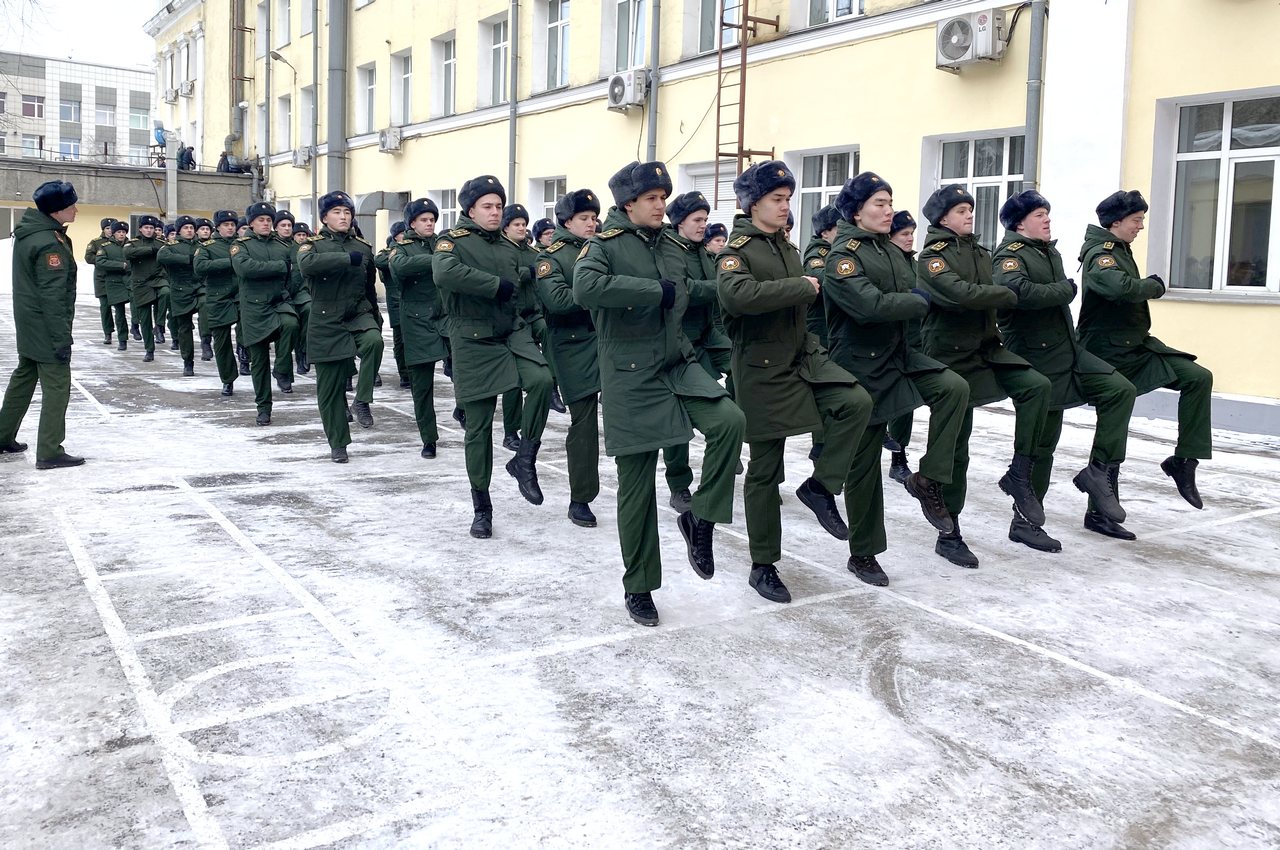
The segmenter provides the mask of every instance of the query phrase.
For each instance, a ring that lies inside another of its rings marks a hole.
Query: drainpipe
[[[265,109],[264,120],[265,124],[263,137],[264,141],[264,150],[260,152],[263,187],[265,191],[269,181],[272,118],[274,113],[273,92],[273,62],[270,55],[271,49],[271,20],[270,5],[268,8],[264,32],[260,34],[267,49],[263,59],[264,67]]]
[[[660,0],[652,0],[652,20],[651,31],[649,84],[648,91],[648,134],[647,161],[656,161],[657,145],[657,122],[660,61],[661,5]]]
[[[310,223],[314,231],[318,233],[318,170],[319,166],[317,153],[319,144],[318,134],[319,126],[319,82],[320,56],[319,37],[321,22],[320,13],[320,0],[313,0],[313,16],[312,29],[313,47],[312,52],[313,90],[311,142],[312,150],[310,174],[311,182],[311,201],[312,219]]]
[[[1033,0],[1030,9],[1031,18],[1025,132],[1023,189],[1035,189],[1039,184],[1038,168],[1039,149],[1041,130],[1041,114],[1043,83],[1043,65],[1045,42],[1046,0]]]
[[[230,103],[231,113],[230,134],[225,137],[223,149],[232,157],[236,156],[235,145],[242,140],[244,128],[244,114],[239,105],[243,98],[244,85],[241,79],[243,75],[243,35],[236,29],[243,23],[243,0],[232,0],[229,27],[231,48],[229,57],[230,67],[230,78],[233,82],[230,87]]]
[[[326,163],[327,190],[345,189],[347,180],[347,142],[346,138],[348,74],[347,69],[348,47],[348,29],[350,4],[346,2],[330,3],[331,17],[329,22],[327,116],[327,136],[328,152]]]
[[[507,190],[512,199],[516,198],[517,150],[517,95],[519,59],[518,47],[519,41],[519,0],[511,0],[509,14],[509,42],[510,64],[509,103],[509,158],[510,162],[508,175]]]

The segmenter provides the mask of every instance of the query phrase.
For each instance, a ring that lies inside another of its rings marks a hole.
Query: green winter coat
[[[105,270],[98,268],[96,262],[97,252],[104,245],[113,241],[110,237],[99,236],[88,243],[85,248],[84,257],[85,263],[95,266],[93,279],[94,287],[94,296],[100,298],[107,295],[105,279],[106,274]]]
[[[917,285],[931,294],[932,304],[922,326],[924,353],[943,363],[966,379],[970,385],[970,406],[975,408],[1007,397],[996,378],[991,365],[1028,368],[1031,364],[1003,348],[997,325],[996,309],[1014,307],[1017,298],[1009,288],[994,285],[990,254],[973,235],[962,237],[945,228],[930,226],[927,243],[917,262]]]
[[[124,248],[125,259],[130,263],[131,281],[131,297],[133,310],[138,310],[156,300],[160,290],[167,290],[168,286],[163,267],[159,263],[157,257],[158,251],[168,243],[155,236],[148,238],[138,236],[126,242]]]
[[[500,231],[486,231],[466,216],[461,216],[456,227],[437,240],[432,264],[435,283],[442,293],[448,318],[454,368],[455,396],[460,403],[493,397],[520,385],[515,357],[543,365],[547,362],[535,343],[530,327],[517,313],[521,275],[516,252]],[[510,281],[517,289],[512,298],[504,302],[496,300],[502,280]]]
[[[514,242],[503,235],[502,241],[509,246],[516,256],[516,261],[520,271],[520,288],[516,297],[518,314],[531,324],[535,319],[541,316],[541,303],[537,293],[534,269],[538,259],[538,252],[528,242],[520,243]]]
[[[718,377],[719,373],[707,351],[729,351],[732,346],[727,334],[715,321],[718,302],[716,270],[716,260],[703,248],[702,243],[694,243],[684,238],[672,227],[665,227],[660,243],[667,269],[682,269],[689,294],[689,304],[682,321],[683,333],[695,347],[699,360],[708,372]]]
[[[1173,383],[1177,377],[1159,355],[1172,355],[1195,359],[1192,355],[1169,346],[1150,334],[1151,320],[1148,301],[1162,297],[1166,286],[1152,277],[1142,278],[1129,244],[1118,240],[1110,231],[1095,225],[1089,225],[1079,257],[1083,270],[1083,299],[1078,328],[1080,343],[1090,352],[1120,370],[1136,387],[1139,395]]]
[[[37,209],[27,208],[15,229],[12,260],[13,314],[19,356],[43,363],[57,363],[56,350],[73,343],[72,332],[76,294],[77,266],[70,238],[66,234],[66,227]]]
[[[746,441],[767,441],[819,430],[823,422],[810,385],[857,385],[857,378],[831,361],[817,336],[808,331],[807,320],[810,306],[818,295],[806,275],[798,249],[780,231],[770,234],[758,229],[747,215],[737,215],[727,244],[718,257],[718,293],[732,347],[732,363],[736,400],[746,417]]]
[[[290,239],[289,243],[291,251],[290,258],[292,269],[288,286],[289,300],[296,308],[311,303],[312,297],[307,279],[302,273],[298,260],[298,250],[301,244]]]
[[[875,234],[843,221],[839,224],[835,242],[826,258],[823,297],[827,304],[825,313],[829,329],[830,353],[835,362],[855,375],[872,396],[874,405],[870,424],[879,424],[908,413],[925,402],[909,376],[945,370],[945,365],[909,347],[909,324],[925,316],[929,308],[927,299],[911,291],[916,285],[915,273],[904,253],[883,234]]]
[[[193,256],[193,267],[197,276],[203,279],[206,290],[206,302],[207,320],[210,327],[227,327],[239,321],[239,282],[232,267],[231,250],[237,238],[216,236],[199,244]]]
[[[388,319],[392,328],[401,327],[401,293],[399,287],[390,271],[389,260],[392,247],[397,243],[393,243],[393,246],[385,247],[377,252],[374,257],[374,264],[378,273],[378,277],[384,288]]]
[[[157,254],[157,260],[164,269],[170,284],[170,315],[179,316],[188,315],[196,312],[199,297],[203,294],[203,287],[194,270],[194,253],[199,244],[193,239],[179,239],[175,243],[163,245]]]
[[[1017,285],[1020,294],[1015,308],[999,311],[998,322],[1006,347],[1029,362],[1052,382],[1051,409],[1060,410],[1085,404],[1086,398],[1078,374],[1112,374],[1116,369],[1078,345],[1070,305],[1076,293],[1064,270],[1061,256],[1052,242],[1029,238],[1007,231],[994,256],[993,278],[998,285]]]
[[[423,238],[412,232],[407,232],[403,242],[391,247],[388,257],[388,268],[395,288],[400,294],[400,323],[406,364],[410,366],[438,362],[446,358],[449,352],[441,332],[442,306],[440,294],[434,282],[432,253],[438,236]]]
[[[803,252],[802,261],[805,274],[817,277],[825,290],[825,270],[826,260],[832,246],[820,236],[813,236]],[[807,327],[810,333],[815,334],[825,348],[830,348],[826,315],[825,299],[820,296],[811,304],[807,316]]]
[[[586,242],[563,227],[556,227],[551,244],[542,251],[535,268],[536,286],[549,332],[549,343],[544,353],[554,363],[562,398],[568,405],[600,392],[600,380],[595,326],[589,312],[574,301],[572,285],[576,260]]]
[[[357,352],[353,333],[380,329],[383,320],[376,306],[374,251],[369,243],[351,233],[337,233],[324,226],[319,234],[297,247],[298,264],[307,280],[313,299],[308,328],[306,351],[310,362],[335,362],[354,358]],[[353,253],[363,255],[358,264],[353,265],[350,260]]]
[[[94,258],[95,272],[95,290],[98,276],[102,277],[105,294],[110,305],[122,304],[130,300],[130,283],[129,264],[124,256],[124,244],[113,240],[102,244],[96,249]]]
[[[232,268],[239,282],[240,304],[240,333],[243,344],[247,346],[268,340],[281,329],[280,314],[297,315],[289,301],[288,286],[291,270],[289,245],[274,234],[259,236],[251,232],[235,241],[231,248]]]
[[[597,333],[606,454],[612,457],[645,452],[689,442],[693,435],[691,422],[678,396],[716,399],[728,395],[697,361],[695,350],[680,328],[689,297],[678,269],[665,270],[659,246],[660,230],[640,228],[615,206],[606,215],[603,231],[586,243],[574,267],[573,296],[576,303],[590,311]],[[663,278],[675,283],[675,301],[670,309],[661,309]]]

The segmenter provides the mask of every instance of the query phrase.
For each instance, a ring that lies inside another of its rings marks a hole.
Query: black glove
[[[1017,297],[1015,298],[1020,302],[1022,298],[1022,288],[1020,283],[1015,281],[1004,285]]]
[[[496,295],[496,298],[499,303],[504,303],[510,300],[514,295],[516,291],[516,284],[506,279],[501,279]]]
[[[55,358],[59,363],[68,364],[71,358],[71,344],[60,346],[55,352]]]
[[[671,309],[674,305],[676,290],[676,284],[669,280],[664,279],[659,281],[662,289],[662,295],[659,307],[664,310]]]
[[[1068,277],[1067,282],[1070,284],[1072,296],[1071,296],[1073,301],[1078,293],[1078,288],[1077,284],[1074,279]]]
[[[1148,277],[1158,282],[1167,293],[1169,286],[1160,276],[1155,274],[1152,274]]]
[[[286,269],[285,274],[286,278],[290,278],[292,274],[293,265],[290,260],[286,259],[285,261]]]
[[[920,288],[912,288],[909,292],[920,297],[925,301],[927,305],[931,305],[931,296],[929,292]]]
[[[350,266],[357,267],[363,265],[366,256],[361,252],[357,251],[349,252]]]

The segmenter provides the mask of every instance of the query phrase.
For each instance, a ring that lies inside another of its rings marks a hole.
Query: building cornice
[[[193,8],[203,4],[203,0],[173,0],[169,3],[143,25],[144,32],[153,38],[158,38],[177,23],[180,18]]]

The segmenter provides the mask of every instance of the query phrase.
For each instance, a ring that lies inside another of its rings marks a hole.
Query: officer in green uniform
[[[765,598],[785,603],[792,598],[775,570],[782,546],[782,523],[779,487],[785,479],[784,449],[787,436],[820,431],[825,435],[825,448],[815,463],[813,475],[801,483],[795,494],[828,533],[840,540],[848,540],[848,529],[834,500],[845,486],[855,445],[871,414],[872,400],[853,375],[832,362],[816,336],[807,331],[810,303],[822,293],[819,277],[807,274],[798,249],[786,239],[784,228],[797,181],[781,161],[765,161],[749,167],[733,183],[741,215],[736,216],[727,246],[718,257],[718,289],[733,347],[733,372],[736,377],[737,401],[745,415],[750,456],[744,484],[744,503],[752,565],[750,584]]]
[[[194,271],[194,253],[198,245],[195,239],[195,221],[194,217],[183,215],[176,220],[177,238],[173,243],[164,246],[157,252],[157,261],[164,269],[170,284],[170,307],[175,334],[183,362],[183,376],[194,376],[194,356],[193,317],[204,298],[204,287]]]
[[[372,245],[353,234],[354,203],[346,192],[337,191],[326,194],[319,201],[321,233],[298,247],[297,258],[313,297],[307,344],[308,358],[315,365],[319,412],[334,463],[348,462],[347,446],[351,441],[344,387],[348,378],[357,374],[355,356],[360,358],[354,406],[355,418],[363,428],[372,428],[373,420],[369,405],[373,400],[374,381],[382,360],[384,342],[381,331],[383,320],[378,308]]]
[[[1161,387],[1178,391],[1178,440],[1173,454],[1161,463],[1161,469],[1173,479],[1181,496],[1196,509],[1204,507],[1195,481],[1198,461],[1212,457],[1211,422],[1212,372],[1194,362],[1195,356],[1170,347],[1150,334],[1151,322],[1148,300],[1162,297],[1168,286],[1155,274],[1142,279],[1130,245],[1144,227],[1148,205],[1138,191],[1115,192],[1096,207],[1100,226],[1089,225],[1079,257],[1084,271],[1084,293],[1078,328],[1082,346],[1115,367],[1133,384],[1140,395]]]
[[[833,204],[826,204],[811,217],[812,235],[803,252],[802,261],[806,275],[818,278],[820,287],[825,285],[825,270],[826,260],[839,223],[839,213]],[[825,300],[820,294],[811,305],[806,319],[808,332],[817,336],[824,349],[829,349],[828,331],[825,313]],[[810,459],[815,461],[820,457],[823,447],[822,432],[813,433]]]
[[[239,283],[232,266],[231,250],[237,237],[237,213],[232,210],[220,210],[214,214],[215,236],[198,246],[193,257],[193,269],[204,282],[206,291],[204,308],[211,332],[214,357],[222,384],[221,395],[228,396],[233,395],[233,385],[238,373],[235,354],[232,343],[232,326],[239,322]]]
[[[197,284],[201,292],[197,310],[198,328],[201,350],[201,361],[213,361],[212,334],[208,319],[206,304],[207,288],[203,277],[197,274]],[[196,219],[196,238],[197,246],[211,239],[214,233],[214,225],[212,219],[200,217]]]
[[[846,182],[835,202],[841,219],[831,252],[827,255],[824,293],[832,359],[859,379],[875,402],[868,426],[857,438],[857,446],[845,485],[846,509],[850,518],[850,569],[862,580],[881,587],[889,582],[875,556],[887,550],[880,457],[888,421],[923,404],[930,406],[930,440],[919,471],[906,480],[907,491],[921,502],[926,519],[942,533],[955,528],[942,505],[941,488],[952,479],[958,437],[967,412],[968,382],[939,362],[910,347],[906,323],[923,317],[929,309],[930,294],[916,287],[916,273],[901,250],[888,238],[894,217],[891,186],[875,173],[864,172]]]
[[[391,224],[390,231],[385,247],[377,252],[374,262],[384,288],[387,311],[387,319],[391,324],[393,344],[393,355],[397,368],[401,388],[411,388],[411,375],[407,365],[402,327],[401,306],[401,296],[397,282],[389,267],[390,253],[394,245],[402,244],[406,238],[407,226],[404,221],[396,221]]]
[[[158,235],[157,262],[162,274],[152,282],[157,298],[152,302],[153,318],[153,330],[156,343],[163,345],[169,338],[174,351],[178,346],[176,336],[172,332],[170,306],[170,285],[163,266],[158,263],[158,248],[176,241],[176,227],[172,224],[166,224]]]
[[[958,519],[965,503],[973,407],[1011,397],[1015,408],[1014,455],[1008,471],[999,481],[1000,489],[1010,496],[1023,517],[1038,527],[1044,523],[1044,511],[1031,486],[1031,472],[1049,408],[1052,384],[1025,360],[1004,349],[996,324],[996,309],[1016,307],[1016,293],[993,282],[990,254],[977,240],[973,231],[974,199],[963,186],[951,184],[934,192],[925,204],[924,215],[931,225],[917,265],[917,284],[931,294],[931,308],[923,324],[924,353],[948,366],[968,381],[970,388],[969,407],[958,439],[951,481],[941,488],[946,510],[955,524],[951,532],[940,531],[935,552],[958,566],[976,568],[979,561],[963,540]]]
[[[49,181],[38,186],[31,195],[36,207],[25,211],[14,231],[12,266],[13,316],[16,332],[18,366],[13,371],[0,408],[0,453],[20,453],[28,447],[16,439],[38,382],[43,393],[37,435],[36,467],[41,470],[81,465],[85,458],[68,455],[61,444],[65,436],[65,416],[70,397],[71,377],[72,328],[76,293],[77,266],[66,228],[76,219],[78,196],[69,182]]]
[[[435,284],[443,294],[451,333],[455,395],[466,411],[465,456],[474,509],[471,536],[484,539],[492,536],[492,507],[489,491],[492,469],[492,424],[498,396],[516,388],[526,393],[518,453],[505,465],[525,499],[536,505],[544,502],[536,474],[536,461],[547,417],[552,378],[527,322],[518,314],[522,271],[516,251],[500,230],[506,193],[496,176],[483,175],[467,181],[459,191],[459,225],[437,241],[432,261]]]
[[[260,201],[247,208],[246,217],[250,224],[250,234],[235,241],[231,248],[232,267],[239,284],[242,339],[249,353],[258,425],[270,425],[272,411],[271,368],[271,343],[276,342],[276,363],[290,365],[298,327],[296,315],[288,299],[288,287],[292,270],[291,265],[292,246],[279,238],[274,229],[275,207]]]
[[[306,374],[310,372],[310,365],[306,351],[306,342],[308,334],[312,296],[307,278],[302,274],[300,266],[297,261],[297,252],[299,247],[308,241],[313,234],[307,222],[297,222],[294,226],[291,239],[294,245],[293,270],[289,288],[290,301],[297,313],[299,324],[298,340],[295,349],[295,359],[298,374]]]
[[[597,333],[606,454],[616,459],[618,479],[617,508],[623,567],[624,602],[630,618],[643,625],[656,626],[660,620],[651,593],[661,586],[662,570],[657,523],[655,475],[659,449],[690,442],[693,427],[705,434],[706,443],[700,487],[692,496],[691,510],[678,514],[677,525],[684,538],[689,562],[700,578],[709,579],[714,575],[713,525],[732,521],[734,468],[741,451],[744,417],[725,391],[697,362],[696,354],[680,328],[689,295],[681,280],[683,269],[665,269],[660,243],[665,207],[673,186],[665,163],[628,163],[608,181],[615,203],[606,216],[603,230],[585,244],[574,267],[573,300],[590,311]]]
[[[157,255],[164,242],[156,235],[161,223],[155,216],[144,215],[139,218],[139,231],[137,236],[126,243],[124,249],[125,259],[130,263],[131,283],[131,307],[134,319],[140,326],[145,352],[143,362],[153,362],[156,342],[163,337],[156,336],[157,331],[153,323],[154,312],[160,284],[164,279],[164,272],[157,260]]]
[[[443,360],[448,352],[439,326],[442,316],[440,295],[433,278],[432,255],[436,241],[435,228],[439,213],[436,203],[424,197],[410,202],[404,209],[404,221],[408,226],[402,241],[390,249],[389,266],[394,288],[400,293],[399,313],[405,361],[409,376],[415,419],[423,445],[420,456],[429,459],[435,457],[439,438],[434,403],[434,372],[436,362]]]
[[[101,234],[87,243],[84,254],[85,263],[95,265],[94,278],[94,295],[98,299],[101,324],[104,336],[104,345],[111,345],[114,325],[110,306],[107,300],[102,270],[97,269],[94,261],[99,248],[112,241],[112,230],[115,220],[110,218],[105,218],[100,221],[101,229]]]
[[[296,294],[301,287],[302,274],[297,265],[297,251],[298,245],[293,238],[295,219],[289,210],[276,210],[273,223],[275,235],[289,248],[290,276],[286,286],[287,302],[293,309],[299,325],[291,357],[281,357],[280,342],[276,343],[276,360],[271,374],[282,393],[293,393],[294,362],[301,347],[300,342],[305,331],[305,325],[299,313],[296,303]]]
[[[596,527],[597,519],[589,506],[599,494],[599,428],[598,419],[600,387],[596,331],[590,314],[573,300],[572,284],[576,259],[588,239],[593,236],[601,207],[598,197],[591,189],[580,189],[568,193],[557,201],[555,212],[559,224],[540,254],[535,270],[537,290],[549,332],[548,344],[543,354],[555,364],[571,419],[565,442],[570,494],[568,516],[573,524],[583,527]]]
[[[888,421],[884,448],[892,453],[889,478],[903,484],[911,474],[906,452],[912,436],[914,412],[910,411]],[[910,268],[915,269],[914,239],[917,227],[915,218],[909,211],[903,210],[895,213],[889,235],[889,241],[900,249],[906,257]],[[908,348],[917,351],[922,349],[921,318],[906,319],[906,340]]]
[[[127,240],[128,226],[127,222],[117,221],[112,225],[112,240],[102,244],[96,251],[94,259],[95,273],[102,273],[106,301],[114,314],[114,323],[118,331],[118,350],[122,351],[127,350],[128,328],[124,306],[130,299],[130,283],[129,264],[124,255],[124,245]]]

